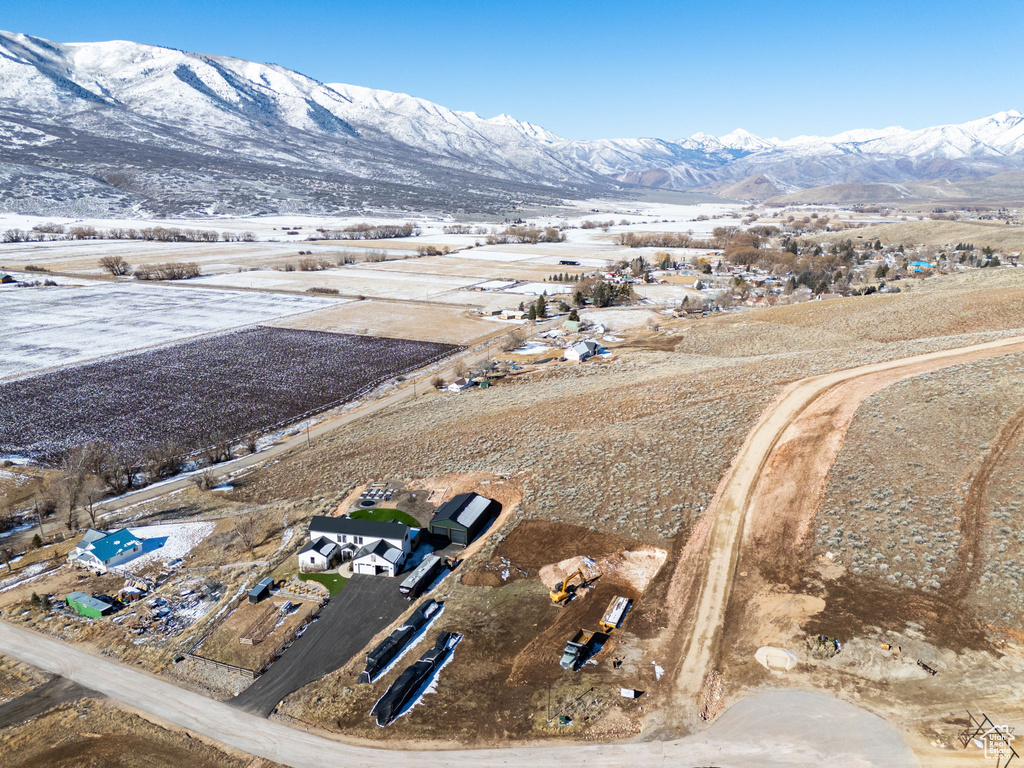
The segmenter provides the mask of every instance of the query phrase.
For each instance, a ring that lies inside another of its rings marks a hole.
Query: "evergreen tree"
[[[530,321],[535,321],[537,318],[537,310],[535,304],[531,304],[529,308],[527,316]]]
[[[547,317],[547,303],[544,295],[540,295],[535,304],[535,314],[537,319],[543,319]]]
[[[579,315],[576,309],[572,309],[569,313],[568,320],[578,322],[579,320]]]

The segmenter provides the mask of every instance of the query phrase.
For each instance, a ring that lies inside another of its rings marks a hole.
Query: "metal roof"
[[[377,538],[402,539],[410,529],[405,524],[394,522],[383,522],[371,520],[357,519],[346,516],[339,517],[319,516],[313,516],[309,528],[311,536],[324,533],[353,535]]]
[[[142,542],[127,529],[122,529],[110,533],[102,538],[94,540],[86,545],[86,549],[103,563],[114,558],[133,547],[142,547]]]
[[[491,499],[475,493],[464,493],[456,496],[438,507],[433,516],[432,523],[436,523],[448,521],[454,522],[468,530],[488,511],[495,502]]]
[[[76,591],[66,595],[66,598],[71,600],[83,606],[91,608],[98,611],[110,611],[113,607],[111,604],[94,598],[89,595],[82,592]]]

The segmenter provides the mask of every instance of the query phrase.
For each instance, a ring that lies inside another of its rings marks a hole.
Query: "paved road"
[[[602,744],[573,744],[481,750],[397,751],[357,745],[267,720],[176,686],[165,680],[64,643],[0,622],[0,653],[66,677],[130,707],[243,751],[297,768],[372,768],[399,763],[424,768],[560,768],[583,765],[594,768],[718,766],[722,768],[804,768],[868,766],[875,768],[921,768],[913,755],[896,733],[880,719],[856,707],[823,694],[789,691],[767,693],[739,703],[707,730],[682,740]]]
[[[280,701],[291,693],[339,668],[366,646],[373,636],[396,620],[411,604],[398,592],[398,580],[379,576],[354,575],[341,593],[325,606],[318,618],[267,671],[245,690],[228,703],[247,712],[265,717],[271,714]]]
[[[1017,337],[863,366],[800,380],[791,385],[764,413],[745,441],[718,490],[708,512],[713,518],[706,566],[700,584],[696,611],[684,648],[684,659],[678,681],[680,693],[685,697],[696,697],[706,676],[713,666],[720,650],[718,646],[735,574],[740,545],[753,494],[770,455],[788,428],[814,401],[839,384],[882,372],[891,372],[892,380],[972,360],[1024,351],[1024,337]]]

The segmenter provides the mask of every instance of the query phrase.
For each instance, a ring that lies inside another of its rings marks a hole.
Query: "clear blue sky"
[[[656,137],[679,138],[699,130],[720,134],[741,126],[761,135],[787,138],[800,133],[830,134],[851,128],[899,125],[909,128],[968,120],[1006,109],[1024,109],[1024,2],[909,0],[826,2],[751,2],[746,0],[574,2],[436,0],[399,2],[274,0],[5,0],[1,27],[63,42],[121,39],[281,64],[325,82],[343,82],[408,93],[487,117],[506,112],[571,138]]]

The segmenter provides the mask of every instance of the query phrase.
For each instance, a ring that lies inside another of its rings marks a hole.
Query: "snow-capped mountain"
[[[653,138],[574,141],[504,114],[488,119],[407,95],[344,84],[326,84],[281,66],[119,41],[61,44],[26,35],[0,32],[0,209],[25,212],[194,214],[334,211],[359,208],[505,210],[512,199],[548,204],[569,197],[622,193],[633,185],[755,193],[842,184],[885,184],[922,180],[982,177],[1024,167],[1024,115],[1012,110],[962,124],[914,130],[897,128],[851,130],[831,137],[761,138],[740,128],[719,138],[702,132],[676,141]]]

